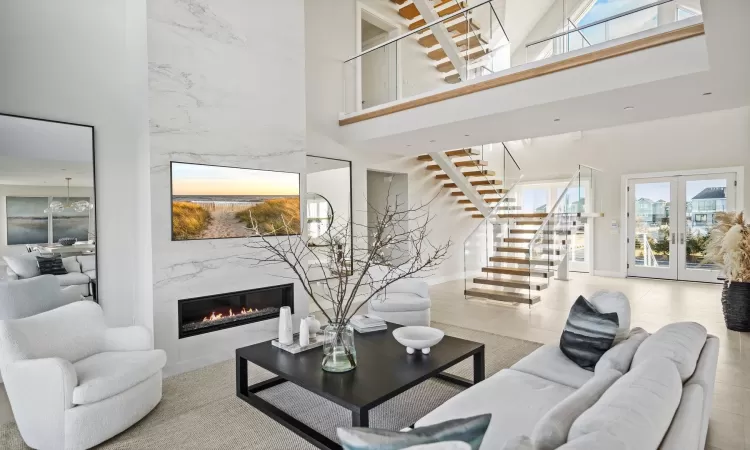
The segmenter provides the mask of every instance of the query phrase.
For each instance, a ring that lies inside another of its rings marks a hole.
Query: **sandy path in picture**
[[[211,222],[207,228],[202,233],[201,238],[214,238],[241,237],[250,235],[250,230],[246,227],[244,223],[237,219],[235,216],[236,211],[221,208],[217,208],[215,211],[211,211]]]

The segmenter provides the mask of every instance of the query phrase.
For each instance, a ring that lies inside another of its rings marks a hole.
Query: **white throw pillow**
[[[617,313],[619,325],[615,336],[614,345],[627,339],[630,329],[631,313],[629,300],[622,292],[601,290],[594,293],[588,301],[601,313],[609,313],[613,312]]]
[[[579,389],[549,410],[535,426],[531,436],[534,450],[554,450],[566,443],[571,426],[577,418],[596,403],[606,390],[622,376],[621,372],[611,369],[605,369],[596,373],[594,377],[587,382]]]
[[[36,258],[36,254],[26,254],[28,255],[16,256],[7,256],[3,258],[10,269],[18,275],[22,279],[35,277],[41,275]]]
[[[646,339],[640,346],[633,357],[632,368],[655,357],[662,357],[667,358],[674,362],[682,380],[684,382],[694,373],[697,362],[707,337],[707,331],[702,325],[692,322],[682,322],[666,325]]]
[[[603,433],[624,444],[627,449],[657,449],[668,429],[680,401],[682,390],[682,383],[676,367],[671,361],[665,358],[653,358],[634,367],[611,386],[593,406],[576,419],[571,427],[568,437],[569,442],[590,434]]]
[[[632,329],[627,339],[614,346],[603,355],[597,363],[595,367],[595,372],[597,373],[602,370],[609,369],[613,369],[623,374],[627,373],[630,368],[634,356],[637,350],[644,341],[649,337],[649,333],[641,328],[636,327]]]

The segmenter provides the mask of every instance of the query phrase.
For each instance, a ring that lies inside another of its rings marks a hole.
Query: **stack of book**
[[[378,317],[373,316],[359,315],[355,315],[350,321],[350,323],[355,330],[360,333],[366,333],[385,330],[387,329],[387,325],[385,321]]]

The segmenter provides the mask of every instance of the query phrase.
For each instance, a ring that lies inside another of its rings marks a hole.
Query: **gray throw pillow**
[[[580,295],[572,307],[560,341],[560,349],[567,357],[585,370],[594,371],[596,364],[605,352],[612,347],[619,325],[618,314],[614,312],[608,313],[601,313],[589,302]]]
[[[400,450],[419,445],[453,441],[466,442],[472,450],[478,450],[482,442],[485,433],[489,425],[491,417],[490,413],[478,416],[452,420],[429,426],[417,428],[407,432],[403,432],[366,428],[337,428],[337,434],[344,450]]]

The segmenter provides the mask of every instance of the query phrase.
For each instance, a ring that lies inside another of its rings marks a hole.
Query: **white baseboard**
[[[626,274],[621,272],[615,271],[594,270],[593,275],[596,276],[615,278],[625,278]]]

